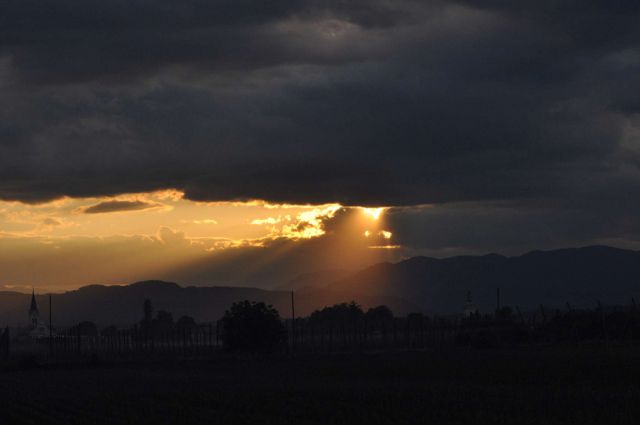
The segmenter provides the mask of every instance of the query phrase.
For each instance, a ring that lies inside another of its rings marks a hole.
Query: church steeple
[[[37,303],[35,297],[35,290],[33,290],[32,295],[31,303],[29,311],[29,318],[31,326],[33,329],[37,328],[40,322],[39,309],[38,311]]]
[[[35,290],[33,289],[30,309],[29,312],[30,314],[39,312],[38,309],[35,297]]]

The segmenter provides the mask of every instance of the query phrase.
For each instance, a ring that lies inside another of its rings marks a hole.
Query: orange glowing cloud
[[[368,208],[345,206],[336,203],[316,205],[273,204],[263,201],[202,203],[186,199],[181,191],[167,190],[155,192],[123,194],[109,197],[65,198],[37,205],[0,201],[0,280],[9,284],[27,284],[38,281],[61,288],[68,288],[92,282],[118,283],[161,276],[171,270],[190,270],[190,264],[208,264],[215,258],[234,258],[244,252],[260,252],[264,262],[300,257],[291,254],[297,249],[313,249],[313,261],[326,261],[329,267],[352,267],[355,263],[363,265],[389,258],[385,252],[376,253],[370,249],[392,249],[390,232],[383,229],[385,208]],[[39,274],[32,272],[35,262],[39,265]],[[363,233],[370,238],[362,238]]]
[[[288,214],[281,216],[258,219],[251,220],[251,224],[256,225],[270,225],[270,236],[275,238],[279,237],[291,239],[295,240],[300,239],[308,239],[321,236],[325,234],[324,225],[325,221],[334,217],[336,212],[343,208],[340,204],[328,204],[305,210],[294,216]]]

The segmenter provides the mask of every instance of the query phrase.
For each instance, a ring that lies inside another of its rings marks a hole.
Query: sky
[[[496,252],[516,255],[530,250],[601,244],[640,249],[640,5],[637,1],[363,0],[212,0],[110,0],[6,0],[0,4],[0,285],[22,291],[32,287],[61,290],[92,283],[120,284],[142,279],[171,279],[186,284],[276,286],[300,273],[331,269],[355,269],[380,261],[396,261],[415,255],[447,256]]]

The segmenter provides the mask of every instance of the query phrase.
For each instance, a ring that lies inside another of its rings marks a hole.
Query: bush
[[[110,326],[103,328],[100,333],[103,336],[111,337],[119,335],[118,334],[118,328],[114,325],[110,325]]]
[[[381,305],[376,307],[370,308],[365,314],[365,318],[369,329],[380,332],[385,332],[393,328],[394,317],[392,312],[386,305]]]
[[[278,311],[271,306],[263,303],[245,301],[235,303],[226,311],[222,320],[222,340],[225,347],[235,351],[270,351],[281,345],[286,339],[286,330],[280,319]]]
[[[194,318],[189,316],[184,315],[179,318],[175,325],[175,326],[178,330],[185,331],[190,331],[196,328],[198,326],[197,325]]]
[[[356,325],[361,321],[364,316],[362,309],[354,300],[350,303],[346,303],[336,304],[332,306],[326,307],[321,310],[314,311],[310,316],[310,322],[316,325],[334,327],[341,327],[343,328]]]
[[[71,328],[72,333],[75,335],[89,336],[93,337],[98,335],[98,331],[97,326],[92,322],[88,321],[84,321]]]

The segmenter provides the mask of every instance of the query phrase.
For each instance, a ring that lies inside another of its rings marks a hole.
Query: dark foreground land
[[[227,359],[183,363],[173,362],[52,366],[15,367],[0,371],[0,423],[45,424],[49,423],[90,424],[128,423],[133,424],[281,424],[410,424],[423,423],[446,424],[636,424],[640,419],[640,349],[595,346],[576,348],[528,348],[491,351],[481,350],[459,350],[443,352],[412,352],[269,360]]]

